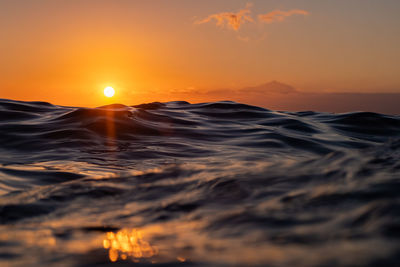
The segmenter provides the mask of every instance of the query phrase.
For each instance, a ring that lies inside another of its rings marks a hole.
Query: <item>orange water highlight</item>
[[[119,259],[124,260],[131,259],[132,261],[136,261],[142,258],[149,258],[158,254],[158,250],[156,247],[152,246],[146,241],[143,239],[141,231],[136,229],[122,229],[116,233],[112,232],[107,232],[106,237],[103,241],[103,247],[108,250],[109,255],[109,259],[111,262],[115,262]]]

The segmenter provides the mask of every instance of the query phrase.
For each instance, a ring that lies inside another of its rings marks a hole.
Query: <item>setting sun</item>
[[[115,92],[115,90],[111,87],[106,87],[104,90],[104,94],[106,97],[110,97],[114,96]]]

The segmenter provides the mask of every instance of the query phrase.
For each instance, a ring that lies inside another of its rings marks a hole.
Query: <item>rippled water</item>
[[[192,104],[185,102],[154,103],[135,106],[111,105],[92,109],[56,106],[42,102],[23,102],[0,99],[0,265],[29,266],[52,265],[56,266],[123,265],[252,266],[400,266],[400,117],[364,112],[337,114],[311,112],[279,112],[232,102]]]

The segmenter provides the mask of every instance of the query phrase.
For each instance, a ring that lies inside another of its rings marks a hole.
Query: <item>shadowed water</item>
[[[400,117],[364,112],[337,114],[311,112],[279,112],[233,102],[190,104],[186,102],[152,103],[130,107],[118,104],[95,108],[62,107],[43,102],[23,102],[0,99],[0,265],[25,266],[94,266],[111,265],[214,266],[400,266]]]

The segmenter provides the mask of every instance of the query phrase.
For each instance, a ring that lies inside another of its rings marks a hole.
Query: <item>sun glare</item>
[[[106,97],[110,97],[114,96],[115,92],[115,90],[111,87],[106,87],[104,90],[104,94]]]

